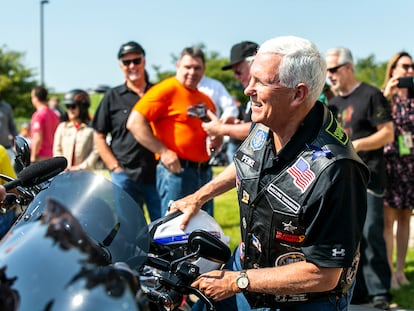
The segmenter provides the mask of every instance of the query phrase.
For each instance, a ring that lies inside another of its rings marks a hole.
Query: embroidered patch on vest
[[[300,204],[299,204],[290,197],[279,188],[276,186],[272,184],[271,184],[267,187],[267,191],[281,203],[285,206],[292,211],[296,213],[298,212],[300,208]]]
[[[299,262],[306,261],[306,259],[303,253],[297,252],[291,252],[282,255],[277,258],[275,262],[275,266],[283,266],[294,263]]]
[[[328,125],[325,129],[325,131],[341,143],[341,144],[346,145],[348,142],[349,138],[346,133],[345,133],[337,120],[333,117],[332,113],[330,113],[330,120]]]
[[[250,196],[249,193],[244,190],[243,189],[241,202],[247,204],[249,204],[249,200]]]
[[[254,151],[261,150],[259,149],[263,148],[267,136],[267,132],[261,129],[258,129],[251,140],[251,146]]]
[[[235,157],[243,163],[250,167],[251,168],[255,169],[257,171],[259,168],[259,162],[254,159],[248,155],[239,150],[236,154]]]
[[[315,175],[311,169],[310,168],[309,164],[304,158],[300,157],[295,163],[295,164],[288,169],[287,172],[293,177],[294,185],[302,191],[302,193],[306,191],[306,190],[309,186],[314,180],[315,179]]]

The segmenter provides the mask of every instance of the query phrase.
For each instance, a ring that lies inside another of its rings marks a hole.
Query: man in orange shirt
[[[209,162],[209,151],[217,148],[221,141],[213,137],[208,138],[208,136],[201,126],[203,117],[209,109],[215,113],[215,105],[208,96],[198,90],[197,86],[205,71],[205,60],[203,52],[197,48],[190,47],[184,49],[176,65],[176,76],[167,79],[152,87],[135,105],[128,119],[127,127],[137,140],[141,144],[158,155],[160,161],[157,167],[157,186],[161,199],[163,212],[167,211],[169,202],[183,197],[197,190],[211,179],[212,171]],[[213,211],[213,202],[211,201],[205,204],[204,209],[212,215]]]

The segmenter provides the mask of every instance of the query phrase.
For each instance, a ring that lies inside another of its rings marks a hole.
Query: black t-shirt
[[[390,106],[380,90],[366,83],[361,83],[352,93],[346,96],[337,96],[328,101],[328,107],[332,110],[351,140],[355,140],[361,138],[371,135],[377,132],[377,126],[392,120],[391,111]],[[361,158],[368,166],[371,174],[368,188],[376,190],[379,187],[384,188],[386,179],[385,174],[385,169],[383,151],[383,147],[375,150],[359,152],[358,154]]]
[[[134,181],[139,181],[146,184],[155,184],[155,172],[156,162],[154,154],[147,149],[140,145],[126,127],[126,122],[133,107],[140,98],[136,93],[129,89],[124,84],[111,89],[106,93],[97,109],[91,124],[95,131],[106,135],[110,133],[111,137],[110,148],[127,175]],[[146,88],[148,90],[151,85]]]

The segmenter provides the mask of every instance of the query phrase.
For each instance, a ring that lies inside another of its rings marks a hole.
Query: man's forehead
[[[192,65],[192,66],[199,65],[204,66],[202,59],[199,57],[194,57],[190,55],[185,55],[180,59],[179,64],[182,65],[187,65],[185,66]]]

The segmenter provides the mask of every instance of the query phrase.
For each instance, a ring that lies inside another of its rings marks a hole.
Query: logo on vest
[[[278,257],[275,262],[275,266],[283,266],[294,263],[304,261],[306,260],[304,254],[299,252],[289,252]]]
[[[258,129],[254,135],[251,141],[251,146],[254,151],[260,150],[264,145],[267,136],[267,132],[261,129]]]
[[[305,237],[304,235],[296,235],[279,231],[277,229],[275,237],[277,239],[291,243],[301,243],[304,241]]]
[[[291,221],[288,223],[282,222],[283,226],[284,226],[284,230],[290,232],[290,233],[294,233],[294,232],[297,228],[296,226],[292,225],[292,221]]]
[[[294,165],[290,167],[287,171],[293,178],[294,185],[302,191],[302,193],[306,191],[306,190],[314,180],[315,179],[315,175],[311,169],[309,163],[302,157],[300,157],[295,163]]]
[[[325,131],[333,137],[342,144],[346,145],[349,139],[347,135],[343,130],[338,121],[333,117],[332,113],[330,113],[330,120],[328,125],[325,129]]]
[[[334,248],[336,249],[332,249],[332,256],[335,257],[344,257],[345,255],[345,249],[341,248],[342,249]]]
[[[254,159],[244,154],[243,154],[240,160],[247,165],[252,168],[253,168],[256,162]]]

